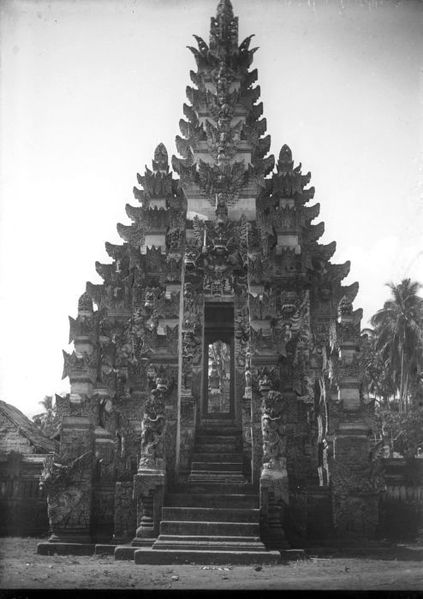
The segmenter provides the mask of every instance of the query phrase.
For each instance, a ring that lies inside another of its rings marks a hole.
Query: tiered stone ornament
[[[169,492],[188,484],[197,431],[217,420],[240,430],[242,441],[242,476],[260,498],[262,538],[268,547],[283,548],[289,543],[289,522],[306,537],[320,520],[323,532],[372,536],[377,522],[378,479],[368,446],[373,414],[363,399],[357,357],[361,312],[351,308],[359,286],[341,286],[351,265],[330,263],[336,244],[319,244],[324,229],[323,223],[314,224],[320,204],[310,204],[315,192],[286,144],[281,148],[276,163],[270,149],[256,69],[251,69],[255,48],[250,48],[252,36],[238,43],[238,23],[229,0],[221,0],[211,21],[209,44],[195,35],[198,48],[191,48],[198,68],[190,73],[193,86],[189,87],[176,142],[180,157],[172,157],[170,169],[166,147],[159,143],[150,169],[146,168],[133,192],[138,206],[125,206],[131,225],[117,225],[123,245],[105,244],[112,263],[95,265],[104,282],[100,285],[89,284],[79,303],[78,318],[70,320],[74,353],[65,355],[64,375],[71,379],[70,397],[58,399],[62,416],[61,445],[62,467],[71,468],[67,477],[47,476],[53,540],[66,539],[67,525],[73,539],[132,538],[135,545],[151,544],[160,532],[161,510]],[[218,340],[227,345],[229,404],[222,413],[210,407],[208,390],[214,367],[207,347]],[[77,502],[66,506],[68,516],[59,518],[52,506],[54,497],[77,488],[81,491]],[[329,497],[333,519],[321,521],[320,514]],[[84,466],[76,470],[69,460],[81,460]]]

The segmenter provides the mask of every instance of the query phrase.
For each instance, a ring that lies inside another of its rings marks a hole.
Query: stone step
[[[224,522],[242,522],[259,523],[260,509],[243,509],[203,507],[185,507],[162,507],[162,519],[166,521],[189,521]]]
[[[218,443],[220,444],[206,443],[200,444],[196,443],[194,447],[194,453],[213,453],[214,455],[218,455],[226,453],[234,453],[241,454],[241,443],[237,444],[238,443],[227,442],[229,443]]]
[[[196,481],[188,481],[184,484],[176,485],[171,489],[171,492],[176,493],[205,494],[248,494],[254,497],[258,497],[258,490],[250,483],[244,479],[243,481],[234,483],[230,482],[208,481],[204,481],[200,482]]]
[[[224,462],[235,462],[241,464],[243,463],[243,458],[242,453],[238,452],[234,452],[222,453],[216,454],[216,452],[195,452],[192,456],[192,463],[197,462],[205,462],[209,461],[211,462],[215,461]]]
[[[153,546],[152,549],[157,550],[169,549],[180,550],[189,550],[202,551],[207,550],[240,551],[238,550],[247,551],[266,551],[265,547],[261,541],[251,543],[249,542],[240,542],[236,541],[230,542],[224,542],[220,541],[216,542],[208,541],[188,541],[184,540],[174,541],[163,541],[160,536],[159,538]]]
[[[281,562],[281,557],[279,552],[273,551],[226,551],[176,550],[168,550],[138,549],[134,555],[134,560],[136,564],[181,564],[185,563],[190,564],[220,564],[224,565],[257,564],[275,564]]]
[[[241,443],[241,435],[229,435],[215,434],[217,435],[209,434],[196,434],[196,443],[201,445],[206,444],[216,444],[221,445],[219,444],[234,443]]]
[[[240,473],[233,472],[229,471],[214,472],[208,471],[193,471],[189,476],[189,482],[201,482],[210,483],[210,482],[234,484],[243,482],[244,476]]]
[[[157,538],[165,542],[197,542],[208,543],[206,542],[215,543],[237,543],[237,542],[249,544],[261,543],[260,537],[256,536],[247,536],[215,535],[197,535],[193,536],[187,535],[161,535]]]
[[[225,437],[230,436],[236,438],[241,438],[242,432],[239,428],[223,426],[217,426],[215,427],[209,426],[205,427],[198,428],[196,435],[197,437],[206,436],[223,436]]]
[[[245,536],[259,536],[259,523],[233,522],[218,522],[196,521],[191,520],[187,521],[172,521],[162,520],[160,524],[160,534],[169,535],[222,535],[224,536],[229,535],[234,536],[238,535]]]
[[[199,427],[200,429],[204,427],[206,428],[209,427],[228,426],[239,429],[239,424],[235,423],[232,418],[222,418],[215,417],[211,418],[206,418],[201,420]]]
[[[191,472],[196,471],[209,471],[213,472],[218,471],[232,472],[234,471],[242,473],[242,462],[228,462],[224,461],[220,462],[212,461],[211,462],[205,461],[193,461],[191,465]]]
[[[171,507],[198,507],[207,506],[211,508],[225,508],[230,507],[235,510],[239,508],[248,509],[257,509],[259,504],[257,495],[239,493],[229,494],[205,494],[201,493],[197,494],[183,493],[171,493],[166,496],[165,505]]]

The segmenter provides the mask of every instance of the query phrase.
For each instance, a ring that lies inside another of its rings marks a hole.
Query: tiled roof
[[[19,428],[20,433],[29,440],[29,441],[38,453],[45,453],[54,452],[57,448],[56,442],[42,434],[42,433],[34,423],[18,409],[10,404],[0,400],[0,415],[6,418]]]

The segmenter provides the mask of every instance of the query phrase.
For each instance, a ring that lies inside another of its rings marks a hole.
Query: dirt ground
[[[143,566],[124,561],[115,562],[113,556],[39,556],[36,552],[37,543],[46,539],[22,538],[1,538],[0,543],[0,589],[176,589],[244,589],[267,590],[274,589],[423,590],[423,545],[404,545],[381,552],[374,551],[366,557],[360,555],[316,556],[311,553],[309,559],[271,566],[203,566],[199,565]]]

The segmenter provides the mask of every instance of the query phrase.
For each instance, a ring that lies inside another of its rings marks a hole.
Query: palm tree
[[[57,419],[56,408],[53,402],[53,396],[46,395],[39,403],[44,409],[43,413],[38,414],[33,417],[33,421],[40,427],[42,431],[45,435],[49,436],[55,431],[55,427],[57,423]]]
[[[391,298],[384,303],[384,307],[371,318],[371,323],[374,328],[375,338],[375,348],[380,353],[383,363],[391,375],[399,395],[399,408],[401,412],[407,410],[410,387],[423,367],[423,298],[417,295],[421,285],[417,282],[412,281],[408,278],[401,281],[398,285],[388,284],[392,294]]]
[[[361,331],[359,360],[363,375],[363,384],[368,393],[375,398],[377,403],[385,407],[389,407],[389,399],[395,395],[395,385],[390,372],[383,360],[380,353],[376,348],[377,338],[373,330],[368,328]]]
[[[43,406],[44,410],[47,414],[50,414],[53,410],[53,396],[46,395],[39,403],[39,404]]]

